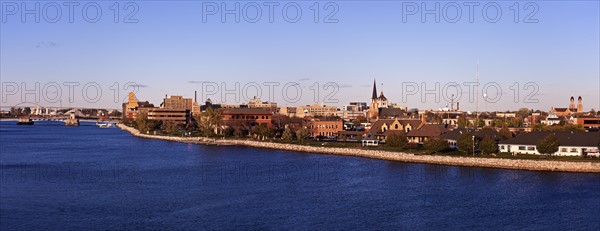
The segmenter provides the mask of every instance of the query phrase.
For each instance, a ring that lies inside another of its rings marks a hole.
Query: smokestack
[[[460,111],[459,106],[459,102],[457,102],[456,105],[456,110],[459,111]]]
[[[195,91],[194,95],[195,93],[195,96],[194,101],[197,102],[197,91]]]

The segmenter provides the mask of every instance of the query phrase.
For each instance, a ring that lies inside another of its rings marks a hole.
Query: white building
[[[555,114],[554,113],[550,113],[545,120],[542,120],[541,123],[548,126],[556,125],[560,124],[561,119]]]
[[[499,150],[502,152],[507,152],[515,154],[526,154],[541,155],[537,150],[536,146],[539,141],[551,134],[556,134],[560,144],[558,151],[553,155],[564,156],[585,156],[589,152],[597,150],[600,139],[600,132],[530,132],[528,133],[524,133],[514,138],[499,142]]]

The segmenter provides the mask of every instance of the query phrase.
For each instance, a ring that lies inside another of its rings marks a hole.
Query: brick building
[[[264,125],[268,127],[272,127],[272,122],[271,124],[273,114],[265,109],[259,108],[224,108],[226,109],[219,109],[222,110],[222,120],[224,125],[235,128],[240,128],[243,130],[249,130],[253,127],[259,125]]]
[[[342,131],[343,129],[343,121],[341,120],[324,120],[314,119],[307,122],[307,126],[306,126],[312,137],[323,136],[328,137],[337,136],[338,132]]]

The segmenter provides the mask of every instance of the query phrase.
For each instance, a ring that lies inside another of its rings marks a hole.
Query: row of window
[[[535,151],[536,149],[535,147],[529,146],[530,147],[523,146],[519,146],[518,149],[524,151],[524,150],[531,151]],[[503,147],[500,148],[503,149]]]
[[[337,124],[335,125],[325,124],[327,125],[316,125],[318,126],[312,125],[309,127],[312,129],[316,129],[314,128],[321,129],[338,129],[338,125]]]
[[[577,153],[577,149],[575,148],[571,148],[570,151],[572,153]],[[568,149],[566,148],[561,148],[561,152],[567,152]]]
[[[528,151],[535,151],[536,149],[536,147],[532,146],[518,146],[518,150],[523,151],[527,150]],[[566,152],[576,153],[578,152],[577,148],[561,148],[560,151],[561,152],[565,153]],[[500,150],[504,150],[506,146],[502,145],[500,146]]]
[[[233,118],[236,119],[260,119],[258,118],[263,119],[269,119],[269,116],[260,116],[248,115],[250,116],[242,115],[234,115]]]
[[[386,127],[383,127],[382,130],[382,132],[384,132],[388,130]],[[405,130],[406,132],[410,132],[410,128],[406,128]],[[396,124],[395,129],[395,130],[399,130],[399,128]]]

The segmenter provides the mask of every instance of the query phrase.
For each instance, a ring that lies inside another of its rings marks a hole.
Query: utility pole
[[[474,157],[475,151],[475,137],[473,134],[472,139],[472,150],[473,150],[472,154]]]
[[[479,83],[479,61],[477,61],[476,78],[477,85],[476,86],[476,113],[475,130],[477,130],[478,129],[479,119],[478,103],[479,95],[478,87]]]

